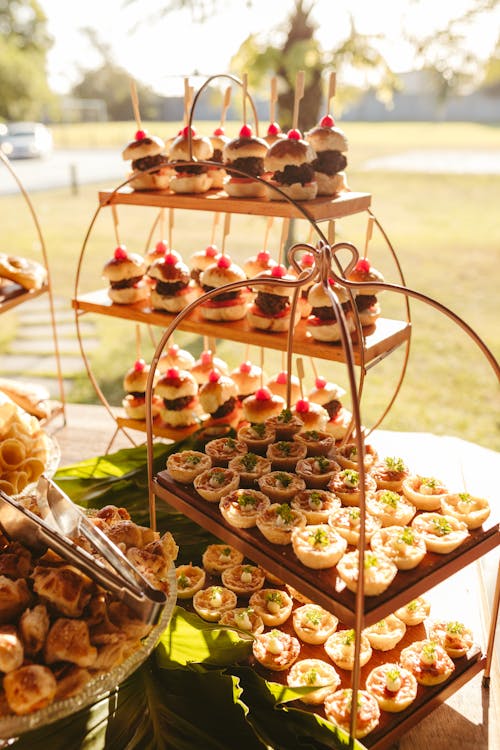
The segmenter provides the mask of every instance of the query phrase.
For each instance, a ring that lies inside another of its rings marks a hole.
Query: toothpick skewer
[[[174,222],[174,209],[170,207],[169,211],[168,234],[168,245],[171,250],[173,246],[172,242]]]
[[[141,359],[141,340],[140,327],[138,323],[136,326],[136,360]]]
[[[290,220],[286,217],[283,221],[280,241],[279,252],[278,263],[281,264],[283,257],[283,253],[288,234]]]
[[[248,77],[245,72],[242,77],[242,82],[243,104],[243,124],[246,125],[247,123],[247,95]]]
[[[313,372],[315,380],[318,378],[318,373],[316,365],[314,360],[311,356],[310,361]]]
[[[223,103],[220,120],[220,127],[222,131],[224,129],[225,121],[228,109],[230,104],[231,98],[231,94],[232,90],[230,86],[225,91]]]
[[[369,243],[372,237],[373,231],[374,220],[373,217],[369,217],[368,220],[367,224],[367,228],[365,240],[364,257],[366,258],[368,254],[368,249]]]
[[[329,76],[329,80],[327,98],[327,112],[331,112],[332,110],[331,100],[335,97],[336,81],[336,73],[332,71]]]
[[[134,118],[136,122],[137,130],[143,130],[139,108],[138,98],[136,85],[134,80],[131,78],[130,84],[131,96],[134,115]]]
[[[191,106],[192,90],[189,84],[189,78],[185,78],[184,81],[184,125],[187,126],[189,121],[189,114]]]
[[[112,204],[111,209],[112,207],[112,213],[114,229],[116,244],[120,246],[121,243],[119,235],[119,223],[117,209],[116,205]]]
[[[302,358],[297,358],[296,363],[297,368],[297,372],[299,380],[300,393],[301,399],[304,399],[303,383],[304,375],[303,361]]]
[[[292,122],[292,129],[297,129],[298,125],[299,106],[300,102],[303,97],[304,93],[304,83],[305,75],[304,71],[298,71],[296,79],[295,93],[294,102],[293,117]]]
[[[210,241],[210,245],[214,245],[216,229],[218,225],[220,217],[220,213],[219,212],[215,212],[213,218],[211,233]]]
[[[274,217],[270,217],[267,219],[266,226],[263,248],[264,250],[268,247],[269,234],[274,222]]]
[[[329,222],[328,227],[328,237],[327,235],[329,245],[331,246],[335,244],[335,221],[333,220]]]
[[[226,239],[229,234],[230,229],[231,215],[230,213],[226,213],[224,219],[223,236],[222,240],[221,253],[223,256],[225,253],[225,249]]]
[[[260,386],[263,387],[263,383],[264,365],[264,347],[260,347],[260,366],[261,370],[260,379]]]
[[[165,235],[165,209],[161,207],[159,215],[159,227],[160,239],[163,239]]]
[[[277,97],[277,80],[276,76],[272,76],[270,83],[270,123],[274,123],[276,118],[275,116]]]

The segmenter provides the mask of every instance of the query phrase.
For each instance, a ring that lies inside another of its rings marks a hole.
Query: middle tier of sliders
[[[224,339],[286,352],[288,342],[287,333],[268,332],[252,328],[246,319],[232,322],[215,322],[204,320],[198,310],[194,310],[190,315],[179,323],[178,329],[219,339]],[[355,364],[360,365],[364,362],[365,366],[373,364],[401,345],[409,339],[411,327],[409,322],[379,318],[374,326],[363,330],[363,361],[356,332],[352,335],[354,359]],[[153,310],[148,300],[129,305],[115,304],[110,300],[106,289],[82,295],[72,302],[73,308],[80,311],[89,312],[160,326],[164,328],[174,320],[176,316],[166,312]],[[326,343],[314,340],[306,330],[306,323],[304,319],[295,327],[293,337],[293,350],[296,354],[345,363],[345,356],[341,345],[337,343]]]
[[[286,582],[313,601],[339,617],[349,628],[355,625],[355,594],[347,589],[337,574],[335,567],[319,570],[306,567],[296,558],[291,545],[274,545],[267,541],[255,527],[247,529],[236,528],[228,524],[220,513],[218,503],[210,503],[198,495],[194,489],[175,482],[166,471],[160,471],[154,479],[154,491],[156,496],[225,542],[233,546],[256,563]],[[467,539],[452,552],[445,555],[427,552],[424,559],[417,567],[410,570],[400,570],[389,587],[381,595],[365,597],[365,627],[378,622],[389,614],[480,557],[500,544],[499,522],[491,516],[480,529],[471,530]]]

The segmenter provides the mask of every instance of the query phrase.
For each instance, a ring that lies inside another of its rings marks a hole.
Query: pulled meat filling
[[[238,290],[231,292],[222,292],[216,295],[212,299],[215,301],[221,301],[219,302],[230,300],[236,300],[240,293]],[[207,285],[202,285],[203,292],[209,292],[216,288]]]
[[[356,308],[360,311],[366,310],[377,303],[377,297],[374,295],[360,295],[358,294],[355,299]]]
[[[179,292],[187,286],[187,282],[181,281],[173,282],[169,282],[157,281],[155,288],[157,293],[161,295],[168,296],[172,296]]]
[[[264,292],[258,292],[258,293],[255,299],[255,303],[264,314],[270,316],[276,315],[286,310],[290,303],[288,298],[280,295],[271,294]]]
[[[347,165],[347,158],[341,152],[332,150],[325,150],[327,151],[318,152],[316,158],[313,160],[312,165],[315,171],[321,172],[331,176],[343,170]]]
[[[166,409],[173,411],[181,410],[188,407],[193,400],[193,396],[187,396],[174,399],[162,399]]]
[[[231,171],[230,167],[241,171],[253,177],[260,177],[264,172],[264,163],[263,158],[257,157],[242,157],[234,160],[226,165],[226,170],[231,176],[240,177],[240,175]]]
[[[216,411],[211,414],[212,418],[218,419],[228,415],[228,414],[232,412],[236,405],[237,401],[235,397],[231,397],[231,398],[220,406],[218,408]]]
[[[272,179],[279,184],[290,185],[297,183],[304,185],[314,180],[314,170],[311,164],[305,163],[299,166],[291,165],[285,166],[284,170],[275,172]]]
[[[129,278],[117,281],[110,281],[110,285],[112,289],[122,289],[129,288],[133,287],[136,283],[140,282],[143,277],[142,274],[138,276]]]
[[[154,166],[159,168],[168,164],[168,157],[162,154],[158,154],[156,155],[143,157],[133,161],[131,165],[133,170],[140,171],[146,171]]]

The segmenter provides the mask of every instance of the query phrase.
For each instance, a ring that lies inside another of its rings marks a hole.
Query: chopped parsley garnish
[[[318,431],[314,430],[310,430],[302,433],[303,438],[307,440],[311,440],[316,441],[320,439],[320,434]]]
[[[177,585],[182,589],[184,589],[190,586],[190,581],[188,577],[184,574],[183,573],[178,577],[177,581]]]
[[[366,552],[364,556],[364,567],[365,569],[369,568],[376,567],[378,563],[378,559],[376,555],[372,553],[368,552]]]
[[[309,541],[311,545],[315,547],[324,547],[328,545],[329,541],[329,537],[328,532],[321,528],[317,528],[314,533],[309,536]]]
[[[452,527],[450,523],[446,518],[442,517],[433,517],[432,521],[434,532],[439,536],[444,536],[450,534],[452,531]]]
[[[234,450],[236,446],[236,442],[234,438],[225,438],[224,447],[226,449]]]
[[[240,460],[241,463],[247,471],[252,471],[256,466],[258,459],[256,454],[250,452],[243,455]]]
[[[266,431],[266,427],[265,423],[253,423],[251,426],[252,431],[259,437],[262,438],[264,435]]]
[[[406,607],[409,612],[414,612],[417,608],[418,604],[417,600],[414,600],[410,602]]]
[[[198,464],[201,460],[201,456],[199,455],[194,454],[190,454],[184,457],[186,458],[184,459],[186,463],[194,465]]]
[[[380,502],[393,508],[397,508],[399,501],[400,503],[400,498],[399,494],[390,490],[383,490],[378,496]]]
[[[275,444],[277,451],[286,456],[289,456],[293,445],[291,442],[287,441],[279,441],[279,442]]]
[[[289,524],[293,522],[294,516],[292,510],[288,504],[284,503],[279,506],[276,510],[277,515],[286,523]]]
[[[330,460],[324,456],[319,456],[315,458],[314,463],[318,466],[321,473],[323,473],[329,470],[331,465]]]
[[[395,667],[396,668],[389,669],[386,673],[386,678],[391,681],[395,681],[401,676],[401,672],[399,668]]]
[[[355,638],[355,633],[354,629],[351,629],[346,631],[342,638],[342,644],[345,645],[349,646],[354,644]]]
[[[292,420],[293,416],[292,411],[289,409],[283,409],[277,417],[277,421],[284,423],[288,423]]]
[[[278,603],[281,607],[283,603],[283,601],[282,597],[279,591],[271,591],[266,594],[266,602],[273,602]]]
[[[316,491],[311,491],[309,495],[309,503],[317,507],[321,507],[322,503],[322,497],[323,497],[321,493]]]
[[[461,502],[464,502],[471,503],[473,499],[471,495],[469,493],[463,492],[465,493],[458,493],[458,496]]]
[[[465,628],[463,624],[457,621],[455,621],[447,623],[446,628],[447,632],[451,634],[456,634],[460,635],[463,634]]]
[[[217,483],[221,485],[225,483],[226,479],[226,473],[225,469],[216,467],[211,471],[210,479]]]
[[[238,503],[241,507],[254,506],[257,504],[257,499],[254,495],[249,492],[242,492],[238,497]]]
[[[358,520],[360,517],[360,509],[355,507],[351,508],[349,508],[349,518],[354,521],[354,520]]]
[[[409,527],[404,527],[401,531],[398,541],[400,541],[408,545],[415,545],[415,535],[413,530]]]
[[[220,554],[224,556],[229,557],[231,556],[231,548],[227,546],[221,550]]]
[[[219,597],[218,596],[222,593],[222,587],[220,586],[213,586],[211,591],[210,594],[210,598],[214,599]]]
[[[308,671],[305,676],[307,684],[311,685],[315,685],[316,683],[317,678],[318,674],[316,669],[313,668],[309,670]]]
[[[317,626],[321,623],[322,619],[321,612],[317,609],[311,609],[306,611],[306,620],[312,625]]]
[[[356,487],[359,482],[359,472],[355,470],[350,469],[346,469],[339,473],[341,478],[344,484],[349,487]]]
[[[389,471],[398,473],[407,471],[403,459],[399,458],[391,457],[385,457],[384,462],[386,467]]]
[[[426,657],[430,658],[434,658],[436,654],[436,645],[433,641],[429,643],[425,643],[422,648],[422,652]]]
[[[421,486],[428,487],[432,489],[436,488],[438,485],[438,480],[433,477],[422,477],[421,480]]]
[[[275,475],[276,481],[284,487],[286,488],[292,483],[293,479],[293,477],[289,474],[285,472],[277,472]]]

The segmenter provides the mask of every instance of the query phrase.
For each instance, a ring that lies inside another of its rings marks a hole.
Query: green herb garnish
[[[386,457],[384,461],[386,467],[389,471],[398,473],[406,471],[406,467],[402,458]]]
[[[321,528],[317,528],[314,533],[309,536],[309,543],[314,547],[324,547],[328,545],[329,541],[329,536],[327,532]]]
[[[293,512],[288,504],[284,503],[279,506],[276,511],[276,514],[282,519],[284,523],[289,524],[293,523],[294,517]]]
[[[393,508],[397,507],[400,501],[400,497],[398,493],[388,490],[384,490],[377,496],[380,502]]]
[[[256,435],[261,438],[263,437],[266,431],[266,425],[263,423],[252,423],[251,428]]]
[[[289,456],[293,445],[291,442],[287,441],[279,441],[279,442],[275,444],[276,449],[281,453],[286,456]]]
[[[242,492],[238,497],[238,503],[240,507],[255,506],[258,502],[256,497],[252,494],[248,492]]]
[[[277,417],[277,421],[278,421],[282,423],[288,423],[292,420],[293,416],[292,411],[289,409],[283,409]]]
[[[277,482],[282,485],[282,487],[286,488],[292,483],[293,479],[293,477],[289,474],[285,472],[276,472],[275,477]]]
[[[255,454],[250,452],[245,454],[241,457],[240,462],[244,467],[247,471],[251,471],[255,469],[259,457]]]
[[[453,529],[450,523],[446,518],[442,517],[433,517],[432,520],[434,531],[438,536],[445,536],[451,533]]]

